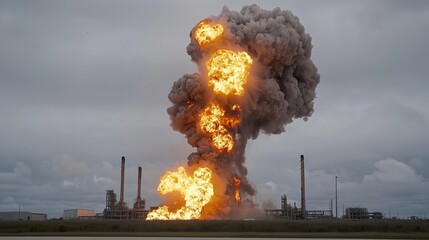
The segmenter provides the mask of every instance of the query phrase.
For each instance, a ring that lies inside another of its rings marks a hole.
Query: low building
[[[368,210],[367,208],[355,207],[353,208],[346,208],[346,217],[347,219],[356,220],[369,219]]]
[[[384,218],[384,216],[382,212],[369,212],[369,218],[373,220],[380,220]]]
[[[0,212],[0,220],[11,221],[17,220],[30,221],[42,221],[47,220],[47,214],[39,213],[34,213],[27,211],[14,211],[10,212]]]
[[[384,218],[383,214],[380,212],[368,212],[368,210],[367,208],[355,207],[353,208],[347,208],[345,217],[346,219],[355,220],[363,220],[367,219],[376,220],[380,220]]]
[[[94,210],[86,209],[69,209],[63,211],[63,218],[64,220],[83,219],[87,219],[94,218],[95,216],[95,212]]]

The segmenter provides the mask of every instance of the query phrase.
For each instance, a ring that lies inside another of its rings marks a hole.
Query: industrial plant
[[[268,219],[285,219],[289,220],[308,219],[333,219],[332,203],[329,210],[306,210],[305,185],[305,178],[304,159],[304,155],[301,155],[300,161],[301,167],[301,206],[299,209],[294,202],[293,206],[288,203],[286,195],[281,196],[281,209],[265,209],[265,212]]]
[[[62,220],[96,219],[112,219],[135,220],[145,220],[149,212],[146,208],[146,202],[141,193],[142,167],[138,167],[137,176],[137,195],[134,203],[131,208],[124,200],[125,184],[125,157],[122,155],[121,164],[121,177],[119,201],[115,192],[113,189],[106,190],[105,201],[105,208],[103,212],[96,214],[94,210],[88,209],[70,209],[64,210]],[[306,204],[305,179],[304,154],[300,156],[301,175],[301,205],[297,206],[297,202],[289,203],[286,193],[280,197],[281,203],[279,209],[264,209],[267,220],[303,220],[326,219],[332,219],[339,218],[337,213],[334,214],[334,210],[332,199],[328,210],[323,210],[307,209]],[[370,212],[367,208],[359,207],[351,207],[345,209],[342,218],[350,220],[379,220],[384,219],[383,213],[378,211]],[[45,214],[21,211],[19,212],[4,212],[0,213],[0,220],[47,220],[47,215]]]
[[[113,189],[106,190],[106,206],[102,214],[96,218],[115,219],[136,219],[145,220],[149,210],[146,210],[146,201],[141,195],[141,186],[142,168],[138,166],[137,187],[137,196],[134,204],[132,208],[128,207],[128,205],[124,200],[124,194],[125,188],[124,184],[125,174],[125,157],[123,156],[121,160],[121,180],[119,201],[117,200],[117,196]],[[288,202],[287,195],[281,196],[281,205],[280,209],[265,209],[266,218],[272,220],[301,220],[324,219],[334,219],[334,208],[331,200],[330,208],[326,210],[308,210],[306,207],[304,154],[300,156],[301,176],[301,206],[297,207],[296,201],[292,204]],[[367,208],[354,207],[352,208],[347,208],[343,218],[353,220],[362,220],[369,219],[376,220],[385,218],[381,212],[369,212]]]
[[[122,156],[121,165],[121,175],[120,198],[118,203],[116,193],[112,190],[106,190],[106,206],[103,213],[103,217],[107,219],[145,219],[149,211],[144,209],[146,204],[145,199],[141,197],[141,187],[142,167],[138,167],[137,188],[137,197],[133,206],[133,208],[129,208],[127,204],[124,200],[124,190],[125,168],[125,158],[126,157]]]
[[[286,195],[281,196],[281,209],[265,209],[265,212],[268,219],[277,219],[296,220],[301,219],[305,220],[318,219],[334,219],[332,199],[329,210],[306,210],[305,185],[305,178],[304,159],[304,155],[301,155],[300,163],[301,165],[301,206],[299,209],[296,205],[295,201],[292,207],[292,205],[288,203]],[[341,218],[351,220],[379,220],[384,218],[383,213],[377,211],[375,212],[369,212],[367,208],[355,207],[350,208],[346,208],[345,214]],[[336,203],[338,202],[336,198]],[[335,214],[338,216],[338,213]]]

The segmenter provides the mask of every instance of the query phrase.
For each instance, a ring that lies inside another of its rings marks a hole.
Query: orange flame
[[[215,39],[223,33],[224,29],[222,25],[220,24],[211,24],[211,20],[209,19],[205,19],[199,23],[194,33],[194,38],[198,41],[199,45],[204,46]]]
[[[183,220],[200,219],[203,207],[211,200],[214,194],[214,188],[211,178],[212,172],[208,167],[196,169],[191,177],[187,175],[184,167],[179,167],[177,172],[167,172],[161,177],[158,191],[163,194],[175,191],[180,192],[185,201],[185,205],[175,212],[170,212],[166,205],[160,207],[148,213],[146,220],[174,220],[178,219]],[[211,53],[210,57],[206,63],[206,67],[208,72],[208,85],[213,87],[213,91],[218,94],[243,96],[245,90],[244,86],[247,82],[247,80],[253,60],[246,52],[236,52],[225,49],[220,49]],[[240,117],[241,109],[239,105],[234,105],[226,107],[226,109],[212,101],[208,105],[199,116],[199,126],[202,132],[208,136],[215,147],[220,151],[231,151],[234,146],[234,137],[233,132],[237,127],[240,122]],[[212,24],[211,20],[207,19],[200,22],[194,32],[194,37],[202,47],[219,37],[224,32],[224,27],[220,24]],[[235,201],[239,203],[241,199],[239,190],[240,180],[234,176]],[[188,102],[187,107],[192,107],[194,103]]]
[[[226,95],[232,94],[240,96],[244,94],[244,85],[246,84],[248,75],[252,64],[252,58],[245,52],[236,52],[229,50],[224,49],[220,49],[211,54],[211,56],[207,62],[206,66],[208,70],[208,85],[213,87],[214,92],[218,93],[222,93]]]
[[[201,215],[202,208],[210,201],[214,194],[213,185],[211,182],[211,176],[212,172],[208,167],[202,168],[201,167],[194,171],[193,176],[188,176],[185,171],[184,167],[179,167],[177,172],[167,172],[161,177],[159,186],[158,187],[158,191],[162,194],[164,194],[175,191],[179,191],[186,202],[184,206],[175,212],[169,212],[167,205],[159,208],[148,213],[146,220],[183,220],[198,219]]]
[[[233,179],[235,194],[235,201],[237,204],[240,203],[241,199],[239,188],[239,186],[241,182],[239,179],[234,176],[233,175]]]
[[[234,141],[233,136],[229,133],[227,128],[234,128],[238,125],[239,121],[239,116],[235,116],[229,117],[225,116],[225,110],[221,108],[221,106],[214,103],[210,103],[208,107],[200,115],[200,127],[202,131],[210,136],[213,144],[218,150],[224,150],[231,151],[234,145]],[[234,105],[234,109],[239,109],[239,105]]]

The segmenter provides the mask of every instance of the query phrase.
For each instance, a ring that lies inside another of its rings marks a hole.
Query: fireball
[[[199,23],[195,31],[194,32],[194,36],[197,41],[198,41],[199,45],[204,46],[218,37],[223,33],[224,29],[222,25],[220,24],[212,24],[211,20],[207,19],[205,19]]]
[[[179,167],[177,172],[166,172],[161,178],[158,190],[161,194],[166,194],[175,191],[179,191],[186,202],[185,205],[175,212],[169,212],[168,207],[167,206],[163,206],[155,210],[148,213],[146,220],[183,220],[200,219],[202,209],[211,199],[214,194],[213,183],[212,185],[211,179],[212,171],[208,168],[199,168],[193,172],[193,176],[188,176],[184,168],[185,167]]]
[[[229,117],[225,116],[225,110],[221,108],[219,104],[210,103],[208,107],[200,115],[200,127],[202,131],[210,137],[214,146],[220,151],[224,150],[231,151],[234,145],[234,140],[232,135],[228,131],[227,127],[231,128],[235,128],[239,123],[239,116],[233,116]]]
[[[208,72],[208,85],[213,87],[214,92],[219,94],[220,93],[227,95],[236,95],[240,96],[244,94],[245,91],[244,86],[246,84],[252,62],[252,58],[245,52],[236,52],[229,50],[224,49],[220,49],[211,54],[209,59],[206,64]]]
[[[148,213],[146,220],[182,220],[199,219],[204,206],[210,202],[214,194],[214,186],[211,178],[212,174],[212,170],[206,167],[195,170],[192,176],[188,176],[184,167],[179,167],[177,172],[167,172],[161,177],[158,190],[161,194],[165,194],[176,191],[180,192],[182,198],[185,200],[185,204],[175,212],[170,211],[167,205],[162,206]],[[242,96],[245,92],[245,87],[252,63],[252,59],[246,52],[240,51],[234,51],[226,49],[219,49],[211,53],[206,63],[207,72],[208,86],[212,88],[215,94]],[[209,102],[205,108],[199,115],[197,124],[201,131],[211,142],[215,149],[219,152],[229,152],[234,149],[235,133],[240,122],[241,107],[237,104],[225,105],[218,104],[214,99]],[[194,37],[203,48],[212,41],[222,35],[224,29],[221,24],[214,24],[207,19],[200,22],[194,32]],[[239,189],[240,180],[234,177],[234,187],[235,191],[233,197],[238,204],[241,200]],[[192,107],[193,103],[187,102],[187,108]]]

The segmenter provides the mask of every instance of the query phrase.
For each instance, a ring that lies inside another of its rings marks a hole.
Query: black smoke
[[[198,128],[198,114],[202,112],[208,102],[214,99],[226,106],[237,99],[215,99],[204,75],[204,65],[207,58],[207,50],[201,48],[195,40],[191,31],[191,43],[187,46],[187,51],[193,61],[202,69],[200,73],[186,74],[175,82],[169,95],[169,99],[173,104],[167,111],[171,120],[171,125],[173,129],[185,135],[190,145],[196,148],[196,152],[189,155],[187,164],[194,165],[205,161],[215,165],[216,173],[229,179],[233,176],[238,176],[241,180],[240,191],[246,195],[255,195],[255,190],[247,180],[247,170],[245,166],[245,149],[248,139],[256,139],[260,132],[267,134],[279,134],[285,131],[285,126],[298,118],[306,120],[312,115],[317,86],[320,80],[319,72],[311,59],[312,44],[310,35],[305,30],[298,18],[289,11],[285,11],[278,8],[271,10],[265,10],[256,5],[244,6],[240,12],[232,11],[225,6],[219,16],[209,18],[215,23],[222,23],[225,27],[225,31],[222,35],[217,47],[237,49],[247,52],[253,59],[252,71],[248,85],[249,90],[240,102],[242,108],[241,121],[237,129],[230,129],[236,140],[233,153],[220,153],[211,145],[210,141]]]

